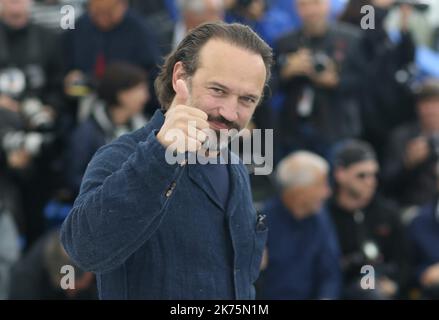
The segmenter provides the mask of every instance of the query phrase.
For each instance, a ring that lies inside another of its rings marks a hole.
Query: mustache
[[[211,121],[221,123],[227,126],[228,129],[235,129],[239,131],[241,130],[240,126],[235,122],[227,120],[222,116],[216,116],[208,115],[208,121]]]

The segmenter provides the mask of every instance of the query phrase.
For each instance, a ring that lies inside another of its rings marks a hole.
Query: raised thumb
[[[189,91],[185,81],[181,79],[180,79],[176,81],[176,86],[175,88],[176,94],[174,98],[173,105],[187,105],[189,101]]]

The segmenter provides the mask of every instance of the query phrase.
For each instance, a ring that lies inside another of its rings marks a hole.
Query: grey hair
[[[206,8],[205,0],[177,0],[177,4],[181,12],[193,12],[202,13]],[[224,1],[222,0],[214,0],[216,1],[218,6],[223,7],[224,7]]]
[[[318,173],[322,173],[327,174],[329,171],[329,166],[326,160],[318,155],[307,151],[297,151],[284,158],[278,165],[276,172],[276,181],[280,188],[283,189],[293,187],[302,187],[307,186],[315,182]]]

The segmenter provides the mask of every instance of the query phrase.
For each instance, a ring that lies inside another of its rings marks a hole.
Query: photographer
[[[35,97],[41,100],[43,104],[50,106],[51,110],[56,110],[62,102],[60,85],[62,77],[61,60],[59,53],[59,46],[58,37],[48,30],[30,22],[30,13],[32,1],[28,0],[0,0],[1,10],[0,17],[0,106],[13,111],[17,111],[19,102],[28,97]]]
[[[351,53],[358,40],[358,31],[349,26],[335,22],[329,22],[330,8],[330,0],[296,0],[297,11],[303,22],[303,27],[284,36],[276,43],[278,92],[285,97],[282,107],[280,125],[282,149],[283,154],[287,153],[293,149],[307,149],[318,153],[326,157],[333,143],[342,138],[356,136],[361,132],[358,106],[354,99],[355,89],[359,80],[353,64],[350,60],[355,58]]]
[[[150,96],[147,85],[146,75],[142,69],[126,63],[114,63],[109,65],[98,85],[97,92],[98,98],[94,101],[91,113],[88,118],[77,127],[71,134],[67,148],[67,153],[65,169],[67,184],[72,202],[77,195],[83,176],[88,164],[95,153],[100,147],[110,142],[121,135],[140,128],[146,123],[146,119],[142,115],[142,111],[146,102],[149,100]]]
[[[384,176],[390,194],[394,196],[401,204],[406,206],[413,205],[421,205],[433,200],[436,193],[436,186],[435,169],[438,163],[439,147],[439,79],[425,81],[416,95],[417,100],[416,107],[418,118],[416,122],[402,126],[395,130],[392,135],[387,149],[388,153],[385,159]]]
[[[408,265],[406,257],[407,253],[407,246],[398,210],[392,203],[376,193],[378,185],[377,175],[379,171],[379,167],[374,150],[369,144],[360,140],[350,140],[338,146],[334,156],[334,165],[333,174],[335,185],[335,191],[329,204],[329,208],[337,233],[342,253],[342,264],[344,288],[344,298],[351,299],[389,299],[400,297],[404,294],[407,285]],[[361,287],[362,269],[366,265],[372,265],[375,271],[376,279],[376,290],[365,290]]]
[[[375,23],[374,28],[362,30],[362,35],[358,49],[355,55],[363,62],[359,65],[361,69],[361,90],[358,95],[361,105],[363,124],[363,138],[372,143],[378,154],[380,161],[385,145],[390,133],[395,127],[413,119],[413,100],[410,87],[413,76],[413,70],[415,54],[415,46],[408,28],[408,22],[413,10],[411,5],[399,4],[401,14],[400,25],[400,40],[396,43],[391,40],[385,28],[385,20],[389,11],[395,4],[395,0],[371,0],[367,3],[373,6]],[[355,17],[354,3],[359,1],[351,1],[341,21],[353,23],[359,28],[364,15]],[[364,1],[361,1],[365,5]]]
[[[386,28],[390,33],[400,29],[401,19],[404,18],[404,11],[400,8],[409,5],[412,9],[407,22],[411,34],[416,45],[430,47],[432,44],[434,34],[434,30],[437,24],[437,17],[434,17],[434,8],[436,1],[426,0],[396,0],[392,9],[391,9],[385,22]]]
[[[61,82],[62,74],[57,37],[49,31],[30,22],[30,12],[32,1],[28,0],[0,0],[1,7],[0,36],[0,171],[10,176],[13,184],[18,188],[22,198],[24,217],[24,224],[19,232],[24,233],[29,244],[40,235],[42,230],[42,208],[46,200],[50,187],[51,167],[53,156],[51,152],[57,113],[62,104]]]

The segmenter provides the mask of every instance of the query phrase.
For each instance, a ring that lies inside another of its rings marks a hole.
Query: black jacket
[[[407,279],[407,246],[403,228],[397,208],[390,202],[378,196],[364,209],[356,212],[351,212],[342,208],[332,199],[329,205],[329,210],[337,232],[339,243],[342,253],[342,266],[345,286],[361,278],[361,267],[365,265],[374,265],[377,276],[384,275],[400,284],[400,287],[404,287]],[[367,243],[374,244],[378,251],[378,255],[375,257],[367,256],[364,247]]]

